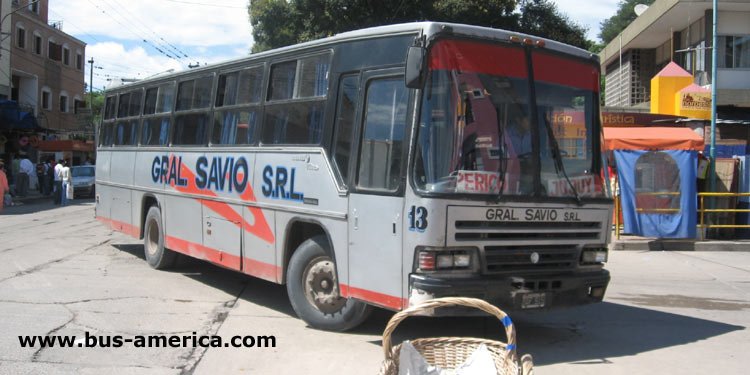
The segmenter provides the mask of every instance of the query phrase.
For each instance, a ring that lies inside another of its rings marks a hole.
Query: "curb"
[[[610,245],[610,250],[617,251],[735,251],[745,251],[750,252],[750,241],[730,241],[710,240],[706,241],[688,240],[657,240],[637,240],[613,241]]]

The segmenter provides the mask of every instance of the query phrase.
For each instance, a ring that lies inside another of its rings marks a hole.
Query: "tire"
[[[353,328],[364,322],[372,311],[372,307],[363,302],[349,298],[338,297],[338,283],[336,279],[335,264],[330,255],[327,239],[323,236],[317,236],[303,242],[295,251],[290,261],[288,268],[287,289],[290,301],[296,314],[313,328],[332,331],[345,331]],[[317,291],[317,295],[312,295]]]
[[[177,254],[169,250],[164,247],[164,231],[162,225],[160,209],[155,205],[149,208],[146,218],[144,228],[144,252],[147,263],[154,269],[166,269],[172,267],[175,263]]]

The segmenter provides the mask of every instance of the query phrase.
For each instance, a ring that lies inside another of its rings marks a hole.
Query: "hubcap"
[[[147,250],[148,254],[153,256],[157,253],[158,249],[159,234],[158,227],[155,222],[152,221],[148,227],[146,252]]]
[[[325,314],[333,314],[340,311],[346,303],[346,299],[341,297],[336,286],[334,263],[327,257],[320,257],[313,260],[307,267],[303,276],[306,297],[309,303]]]

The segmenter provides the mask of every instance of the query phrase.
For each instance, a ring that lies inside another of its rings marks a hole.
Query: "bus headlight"
[[[425,272],[451,270],[473,270],[478,267],[477,252],[475,248],[449,248],[427,247],[417,247],[416,251],[417,259],[417,272]]]
[[[598,249],[593,249],[589,250],[583,250],[581,257],[581,263],[585,264],[598,263],[603,263],[607,262],[608,258],[608,253],[606,250]]]

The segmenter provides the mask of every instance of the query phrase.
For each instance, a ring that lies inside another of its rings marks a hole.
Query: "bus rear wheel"
[[[146,218],[144,228],[144,252],[147,263],[154,269],[166,269],[172,267],[175,263],[177,254],[165,248],[164,243],[164,231],[162,225],[160,208],[153,206],[149,208]]]
[[[334,331],[345,331],[355,327],[367,319],[372,309],[369,305],[360,301],[340,296],[336,273],[335,264],[328,252],[328,244],[325,236],[317,236],[302,243],[295,251],[290,261],[288,271],[287,289],[292,306],[298,316],[311,326],[320,329]]]

